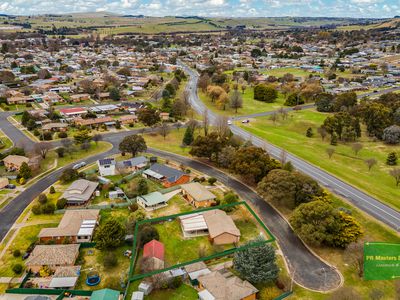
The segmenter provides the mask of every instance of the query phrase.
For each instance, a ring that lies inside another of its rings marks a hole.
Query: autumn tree
[[[231,95],[230,98],[230,107],[235,110],[235,113],[237,113],[238,109],[243,107],[243,100],[241,95],[239,91],[238,90],[234,90]]]
[[[138,120],[144,124],[145,125],[150,127],[155,125],[156,124],[161,121],[160,115],[157,110],[156,110],[152,108],[143,108],[138,111]]]

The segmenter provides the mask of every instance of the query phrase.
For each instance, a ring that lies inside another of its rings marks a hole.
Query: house
[[[90,95],[86,93],[82,93],[84,94],[79,94],[71,95],[70,98],[72,102],[78,102],[88,100],[90,100]]]
[[[93,292],[90,297],[90,300],[119,300],[120,298],[120,292],[118,291],[106,288],[104,289],[98,290]]]
[[[169,187],[182,184],[188,183],[190,180],[190,176],[182,171],[163,165],[155,163],[148,169],[143,172],[143,177],[152,179],[162,183],[164,187]]]
[[[219,245],[235,243],[238,243],[240,239],[240,230],[236,226],[231,217],[229,216],[223,211],[219,209],[216,209],[203,212],[204,219],[207,225],[209,233],[209,238],[214,244]]]
[[[207,224],[202,213],[191,213],[193,214],[183,215],[178,217],[184,237],[187,238],[208,235],[209,233]]]
[[[79,244],[69,244],[65,245],[36,245],[26,262],[26,267],[36,274],[43,266],[48,266],[51,270],[55,271],[59,267],[69,266],[73,266],[79,254]]]
[[[23,163],[27,163],[29,166],[30,160],[30,159],[24,156],[16,155],[9,155],[3,159],[4,164],[7,171],[19,171]]]
[[[66,242],[71,243],[75,243],[90,242],[93,236],[96,225],[97,226],[99,218],[99,210],[93,209],[87,209],[83,210],[66,210],[58,226],[54,228],[43,228],[40,232],[38,236],[40,241],[45,243],[52,242],[56,244],[61,244]]]
[[[111,176],[116,174],[116,162],[114,158],[104,158],[106,159],[101,159],[97,161],[98,166],[99,170],[99,174],[102,176]]]
[[[65,198],[67,200],[67,204],[70,205],[82,205],[87,203],[92,197],[98,185],[98,183],[96,182],[92,182],[84,179],[80,179],[75,181],[65,190],[66,191],[62,194],[61,198]]]
[[[164,267],[164,257],[165,251],[163,243],[153,239],[153,240],[145,244],[143,248],[143,258],[147,258],[150,265],[150,269],[155,270],[163,269]]]
[[[121,116],[119,119],[120,123],[124,125],[135,124],[133,123],[137,122],[138,118],[136,115],[134,115],[130,114],[132,115],[129,115]]]
[[[76,118],[74,121],[75,124],[81,126],[86,126],[97,127],[104,124],[108,126],[115,125],[115,121],[113,118],[109,117],[100,117],[98,118],[90,118],[88,119]]]
[[[117,162],[117,168],[119,173],[122,174],[133,173],[138,171],[146,167],[148,162],[147,158],[143,156],[139,156],[126,160]]]
[[[216,196],[212,193],[205,187],[199,183],[197,182],[192,182],[194,183],[190,183],[181,185],[182,193],[184,197],[190,204],[196,208],[203,207],[209,207],[215,204],[216,204]]]
[[[243,280],[224,269],[225,270],[214,271],[208,274],[200,276],[198,278],[200,292],[198,294],[200,300],[211,300],[209,299],[218,300],[255,300],[257,296],[258,290],[252,284],[247,281]]]
[[[6,187],[9,183],[9,182],[8,178],[4,177],[0,177],[0,189],[2,189]]]
[[[55,131],[64,132],[68,130],[68,124],[64,123],[48,123],[42,126],[42,128],[43,131]]]
[[[166,206],[167,205],[167,201],[165,197],[159,192],[153,192],[146,195],[138,196],[137,199],[137,203],[145,209],[149,211],[158,209]]]
[[[199,261],[201,262],[198,262],[188,265],[185,266],[184,269],[188,275],[190,280],[193,285],[198,285],[198,277],[211,273],[211,272],[203,261]]]
[[[160,115],[160,117],[162,121],[166,121],[169,120],[170,114],[167,112],[161,112]]]
[[[65,117],[77,117],[87,113],[88,112],[86,108],[80,107],[77,107],[73,108],[64,108],[59,110],[61,115]]]
[[[67,267],[58,267],[53,275],[49,285],[48,288],[61,289],[73,289],[75,286],[79,277],[81,268],[80,266],[69,266]]]

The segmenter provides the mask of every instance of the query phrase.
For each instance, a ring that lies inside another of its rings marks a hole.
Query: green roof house
[[[167,205],[167,200],[164,196],[164,195],[159,192],[153,192],[146,195],[138,196],[137,199],[137,203],[141,206],[146,210],[150,211],[163,207]]]
[[[120,292],[115,290],[109,289],[105,288],[107,289],[103,289],[95,291],[92,294],[90,300],[119,300]]]

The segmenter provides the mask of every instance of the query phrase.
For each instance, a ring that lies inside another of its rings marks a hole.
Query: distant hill
[[[400,19],[399,17],[395,17],[395,18],[389,20],[376,25],[375,28],[379,28],[382,29],[386,28],[389,29],[400,28]]]

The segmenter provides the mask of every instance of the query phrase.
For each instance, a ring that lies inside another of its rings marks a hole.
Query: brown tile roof
[[[224,211],[217,209],[213,209],[215,210],[205,211],[203,214],[205,220],[208,227],[210,238],[214,238],[224,233],[228,233],[236,236],[240,236],[240,232],[233,221],[231,217],[227,215]]]
[[[201,201],[212,200],[216,199],[216,196],[212,193],[205,187],[199,183],[197,182],[192,182],[194,183],[190,183],[181,185],[181,188],[185,191],[192,197],[193,197],[195,201]]]
[[[37,245],[29,257],[26,262],[26,266],[41,266],[45,265],[52,266],[56,265],[61,266],[70,266],[74,265],[76,258],[78,254],[80,245],[78,244],[71,244],[67,245]]]

